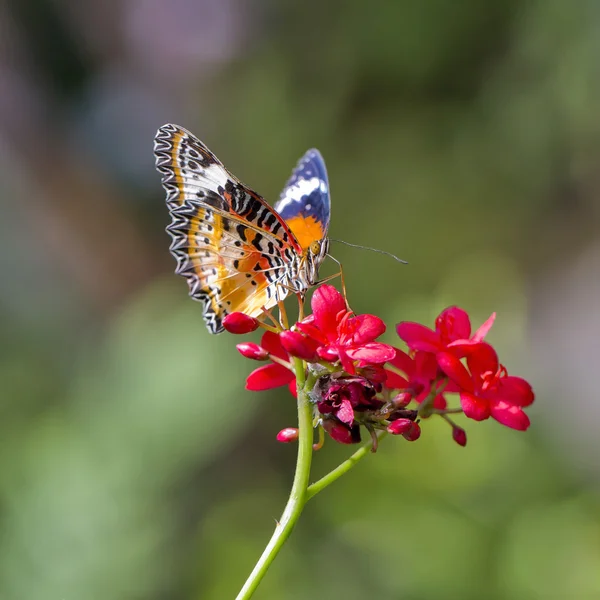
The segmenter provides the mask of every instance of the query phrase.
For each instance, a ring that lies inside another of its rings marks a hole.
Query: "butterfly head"
[[[303,259],[306,265],[304,270],[306,274],[307,283],[307,287],[314,285],[317,281],[319,268],[326,256],[329,248],[329,241],[326,237],[321,240],[317,240],[313,241],[303,255]]]

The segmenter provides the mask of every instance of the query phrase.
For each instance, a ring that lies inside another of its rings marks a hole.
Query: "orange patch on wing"
[[[286,223],[293,233],[304,250],[306,250],[313,242],[322,240],[324,236],[324,232],[321,225],[312,215],[306,218],[302,217],[296,217],[286,220]]]

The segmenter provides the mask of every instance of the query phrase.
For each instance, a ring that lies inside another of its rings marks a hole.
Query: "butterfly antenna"
[[[366,250],[386,255],[392,258],[398,262],[404,264],[408,264],[406,260],[401,259],[397,256],[389,252],[375,248],[354,244],[341,240],[330,238],[330,242],[331,241],[343,244],[352,247]]]

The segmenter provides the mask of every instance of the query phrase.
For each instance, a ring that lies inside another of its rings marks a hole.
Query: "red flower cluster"
[[[521,378],[508,375],[506,369],[499,364],[497,354],[490,344],[484,341],[495,319],[495,313],[471,336],[471,325],[467,312],[457,307],[449,307],[437,317],[435,331],[416,323],[400,323],[397,327],[398,334],[406,343],[413,354],[413,358],[398,350],[393,364],[409,376],[409,389],[415,389],[414,399],[420,403],[431,389],[437,390],[433,406],[440,409],[446,408],[446,400],[441,392],[459,392],[462,411],[469,418],[480,421],[491,417],[507,427],[525,431],[531,424],[523,409],[534,402],[534,394],[530,384]],[[408,370],[402,364],[411,364]]]
[[[382,364],[394,357],[395,351],[392,347],[375,341],[387,328],[382,320],[375,316],[367,314],[355,316],[348,310],[343,296],[331,285],[323,285],[314,292],[311,304],[313,314],[297,324],[298,329],[302,332],[314,343],[318,344],[317,351],[319,358],[332,363],[339,360],[344,370],[350,374],[355,374],[355,361],[373,364]]]
[[[260,344],[244,343],[237,346],[243,356],[256,360],[270,360],[269,364],[257,368],[247,377],[246,388],[250,390],[265,390],[285,385],[295,394],[296,376],[291,356],[302,359],[310,385],[309,396],[313,402],[316,421],[336,441],[347,444],[360,442],[362,426],[373,436],[376,430],[383,430],[411,441],[417,440],[421,432],[417,419],[439,414],[452,425],[454,441],[464,447],[467,434],[450,419],[449,414],[462,411],[467,417],[478,421],[491,417],[512,429],[527,430],[529,420],[523,409],[533,402],[534,396],[530,385],[523,379],[508,375],[505,368],[500,365],[495,350],[484,339],[494,321],[494,314],[471,336],[471,323],[466,312],[456,307],[445,309],[436,320],[435,331],[417,323],[404,322],[397,326],[397,333],[410,349],[408,353],[375,340],[387,329],[382,320],[372,314],[356,315],[349,310],[342,295],[331,285],[322,285],[314,292],[311,303],[312,313],[289,329],[264,332]],[[224,327],[233,333],[249,333],[260,325],[257,320],[235,312],[224,320]],[[461,409],[449,409],[446,394],[459,393]],[[286,428],[278,436],[279,441],[287,442],[296,440],[295,430]]]

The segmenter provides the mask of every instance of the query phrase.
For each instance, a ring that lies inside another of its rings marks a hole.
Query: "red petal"
[[[288,354],[283,347],[279,338],[279,335],[273,332],[267,331],[263,335],[261,339],[261,346],[269,352],[269,354],[273,354],[275,356],[284,360],[288,360],[289,358]]]
[[[297,384],[295,378],[289,382],[288,387],[288,388],[290,392],[296,399],[297,395]]]
[[[394,348],[386,344],[375,342],[371,342],[365,344],[360,347],[346,350],[347,355],[354,360],[359,360],[376,364],[382,364],[390,360],[395,356],[396,352]]]
[[[322,346],[317,349],[317,353],[320,358],[328,362],[335,362],[339,359],[338,351],[335,347],[331,346]]]
[[[508,376],[500,379],[500,387],[498,391],[498,396],[509,404],[524,407],[528,406],[533,403],[535,397],[531,385],[525,380],[519,377],[512,376]]]
[[[296,327],[303,333],[321,343],[327,343],[327,338],[325,334],[319,330],[315,323],[314,315],[310,315],[304,319],[296,324]]]
[[[342,422],[351,425],[354,420],[354,413],[351,402],[348,400],[343,400],[341,403],[339,408],[336,413],[336,417]]]
[[[491,328],[494,322],[496,317],[495,311],[478,329],[475,333],[472,338],[473,341],[483,341],[485,337]]]
[[[470,337],[471,329],[471,324],[468,314],[461,308],[454,306],[445,309],[436,319],[436,331],[442,340],[447,343],[458,339]]]
[[[448,352],[442,352],[437,355],[437,363],[444,373],[457,384],[459,385],[462,390],[472,393],[474,390],[473,381],[467,370],[460,360],[450,353]]]
[[[490,414],[490,410],[488,402],[472,394],[465,392],[461,392],[460,397],[461,405],[463,409],[465,416],[474,420],[479,421],[489,418]]]
[[[476,345],[473,351],[467,357],[467,364],[474,379],[480,379],[482,374],[486,372],[497,373],[499,365],[497,354],[491,345],[485,341]]]
[[[414,350],[421,350],[434,353],[444,349],[438,334],[430,329],[418,323],[406,322],[401,322],[396,328],[399,337],[404,340],[409,347]]]
[[[438,369],[438,365],[435,354],[427,352],[420,351],[415,354],[414,360],[415,368],[414,378],[420,381],[427,380],[432,380],[436,377]]]
[[[262,391],[285,385],[295,379],[295,375],[288,369],[278,364],[268,364],[254,370],[248,377],[246,381],[246,389],[253,391]]]
[[[388,389],[406,389],[408,386],[408,381],[403,377],[393,371],[385,369],[387,377],[385,384]]]
[[[414,364],[414,360],[405,352],[397,348],[396,349],[396,354],[394,358],[390,360],[390,364],[406,374],[409,378],[415,369]]]
[[[339,356],[343,369],[349,374],[353,375],[356,373],[354,363],[343,349],[338,349]]]
[[[459,358],[465,357],[472,353],[476,351],[478,346],[482,344],[483,342],[470,339],[459,339],[452,342],[447,345],[447,349],[452,351],[453,354]]]
[[[384,333],[386,329],[384,322],[378,317],[370,314],[362,314],[354,317],[348,320],[347,325],[348,329],[352,332],[352,345],[362,345],[366,343],[371,342]]]
[[[342,295],[335,287],[325,284],[316,289],[312,297],[311,302],[312,311],[314,315],[316,326],[329,337],[334,338],[337,333],[338,316],[340,312],[347,312],[346,304]]]
[[[528,417],[521,408],[502,401],[492,401],[490,406],[491,412],[491,416],[500,423],[512,429],[523,431],[527,430],[530,425],[530,421]]]

